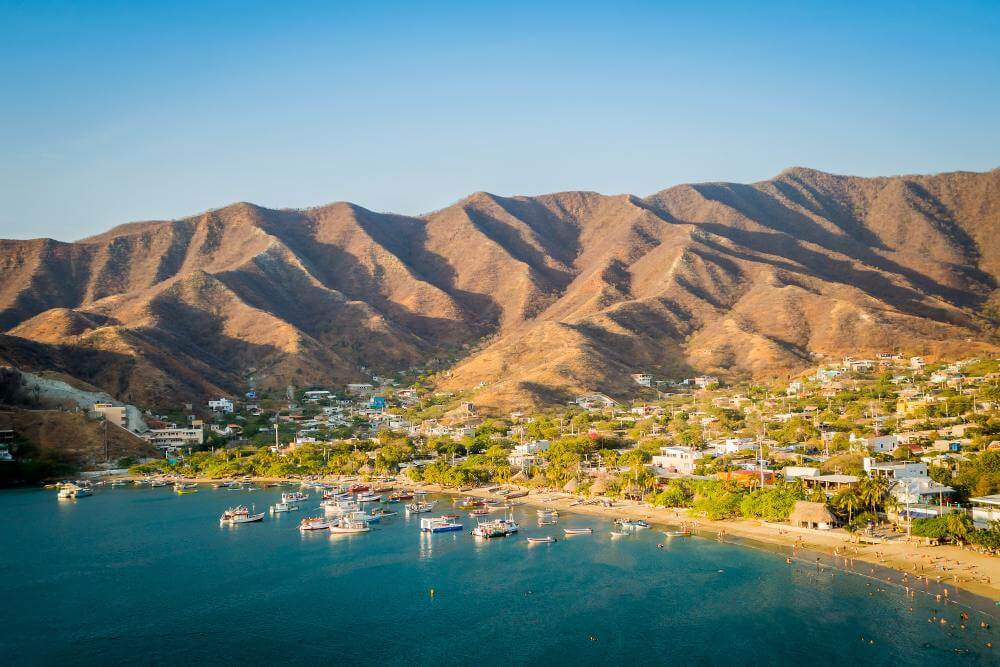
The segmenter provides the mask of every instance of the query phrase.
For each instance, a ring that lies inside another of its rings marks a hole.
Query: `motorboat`
[[[308,518],[303,518],[299,525],[299,530],[304,532],[308,531],[327,530],[330,526],[332,522],[323,517],[306,517]]]
[[[356,494],[370,491],[371,487],[367,484],[353,484],[347,489],[349,493]]]
[[[277,513],[283,513],[287,512],[296,511],[300,509],[298,505],[286,502],[279,502],[271,507],[270,511],[272,514]]]
[[[630,519],[624,519],[616,522],[622,529],[644,529],[649,528],[649,524],[645,521],[640,519],[636,520]]]
[[[615,539],[623,537],[629,534],[627,532],[619,531],[610,531],[609,535],[613,539]]]
[[[551,520],[547,520],[539,519],[537,522],[538,526],[554,525],[554,524],[558,523],[558,521],[553,519]]]
[[[342,500],[326,500],[321,503],[321,506],[326,512],[336,514],[345,514],[361,510],[360,509],[360,504],[354,501],[340,499]]]
[[[357,494],[356,498],[358,502],[378,502],[381,500],[382,496],[373,492],[365,492]]]
[[[295,491],[293,492],[283,492],[281,495],[282,503],[294,503],[303,502],[307,500],[308,496],[301,492]]]
[[[592,534],[593,529],[589,527],[585,528],[564,528],[563,530],[564,534],[569,535]]]
[[[672,530],[664,531],[664,535],[668,537],[686,537],[691,536],[691,531],[687,529],[682,529],[680,530]]]
[[[441,515],[441,518],[449,520],[453,520],[457,519],[461,516],[457,514],[443,514],[445,515]]]
[[[478,508],[480,509],[475,509],[469,512],[470,516],[482,516],[490,514],[490,510],[485,508]]]
[[[158,479],[154,479],[150,481],[150,487],[153,488],[163,487],[167,486],[168,482],[166,480]]]
[[[61,485],[58,492],[58,497],[62,499],[73,499],[92,495],[92,491],[86,487],[71,483]]]
[[[540,517],[545,517],[558,516],[559,513],[558,510],[550,508],[544,508],[536,510],[536,514]]]
[[[351,519],[345,517],[329,524],[328,528],[331,533],[338,534],[351,534],[369,532],[371,529],[367,522]]]
[[[414,502],[406,505],[406,510],[411,513],[427,513],[433,511],[435,502]]]
[[[529,543],[538,544],[547,544],[556,543],[557,539],[551,536],[546,536],[544,537],[528,537],[527,540]]]
[[[421,531],[435,533],[458,531],[463,530],[463,525],[455,521],[443,517],[429,518],[421,519],[420,524]]]
[[[518,532],[518,524],[512,520],[504,519],[499,519],[490,521],[480,522],[472,531],[472,535],[488,539],[496,537],[503,537]]]
[[[192,483],[175,483],[174,487],[174,491],[179,495],[183,495],[188,494],[197,493],[199,489],[198,489],[196,484]]]
[[[220,525],[232,525],[246,523],[259,522],[263,520],[264,516],[264,512],[258,513],[254,513],[245,506],[238,506],[227,509],[220,518]]]
[[[413,494],[405,492],[396,492],[391,494],[388,498],[388,502],[398,502],[413,499]]]
[[[382,518],[386,518],[398,515],[398,512],[394,510],[383,508],[377,508],[371,512],[372,516]]]

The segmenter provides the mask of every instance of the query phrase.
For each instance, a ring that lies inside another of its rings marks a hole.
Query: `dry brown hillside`
[[[573,192],[531,197],[502,197],[480,192],[422,218],[382,214],[344,203],[303,210],[270,210],[242,203],[183,220],[133,223],[72,244],[46,240],[0,242],[0,359],[31,369],[50,368],[81,378],[129,401],[153,403],[244,389],[251,381],[264,388],[362,379],[362,368],[394,372],[449,353],[463,358],[442,383],[449,389],[476,389],[477,404],[503,406],[560,401],[587,389],[620,394],[630,390],[629,374],[643,369],[670,378],[697,372],[766,376],[793,373],[823,357],[890,349],[917,354],[948,354],[993,347],[1000,254],[1000,171],[859,179],[796,168],[756,184],[708,183],[673,187],[646,198]]]

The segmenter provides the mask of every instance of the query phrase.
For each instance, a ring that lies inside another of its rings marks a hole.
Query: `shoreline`
[[[807,562],[868,578],[887,584],[941,598],[942,604],[961,604],[994,617],[999,616],[996,603],[1000,598],[1000,558],[974,552],[949,545],[926,547],[913,542],[897,541],[878,544],[863,544],[852,542],[849,535],[841,531],[820,531],[745,519],[714,521],[691,517],[686,509],[657,508],[637,501],[615,501],[612,507],[590,504],[570,505],[588,499],[561,491],[546,492],[528,490],[528,495],[513,499],[531,507],[552,507],[560,511],[609,519],[625,517],[641,518],[658,527],[677,527],[685,524],[697,536],[730,544],[769,551],[803,563]],[[487,490],[499,485],[460,490],[399,479],[395,486],[413,490],[452,496],[467,496],[495,500],[501,499]],[[251,479],[252,483],[310,483],[300,479],[259,477]],[[210,484],[220,482],[215,478],[177,478],[187,482]],[[327,477],[313,481],[325,483],[345,483],[340,478]],[[812,560],[806,561],[800,552],[808,552]],[[858,570],[859,565],[869,567],[868,571]],[[130,475],[118,479],[141,479]]]

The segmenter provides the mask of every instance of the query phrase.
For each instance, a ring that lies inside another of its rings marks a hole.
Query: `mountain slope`
[[[345,382],[363,378],[366,370],[388,372],[460,355],[461,359],[440,381],[446,389],[476,389],[474,401],[490,407],[548,403],[591,389],[620,395],[630,390],[629,374],[641,370],[672,378],[697,372],[774,377],[797,371],[825,356],[893,349],[909,353],[942,354],[992,347],[1000,266],[1000,171],[868,179],[795,168],[756,184],[709,183],[677,186],[644,198],[573,191],[535,197],[502,197],[480,192],[422,218],[381,214],[344,202],[306,210],[271,210],[240,203],[183,220],[132,223],[72,244],[46,240],[0,242],[0,360],[69,373],[133,401],[160,402],[260,386]]]

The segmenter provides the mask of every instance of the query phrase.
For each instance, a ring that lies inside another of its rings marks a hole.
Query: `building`
[[[652,385],[653,379],[651,375],[643,373],[638,373],[631,376],[634,381],[639,385],[645,387],[651,387]]]
[[[367,383],[351,383],[346,385],[348,394],[356,396],[367,396],[374,393],[374,385]]]
[[[817,468],[805,466],[787,466],[781,470],[781,471],[786,481],[791,481],[795,479],[801,479],[815,477],[820,474],[820,470]]]
[[[230,414],[234,412],[234,404],[232,400],[224,397],[223,398],[208,401],[208,406],[213,412],[225,414]]]
[[[859,478],[853,475],[839,474],[827,474],[823,475],[813,475],[800,477],[807,487],[812,488],[819,487],[829,495],[839,492],[841,490],[852,487],[858,484]]]
[[[899,443],[898,437],[894,435],[873,436],[865,437],[858,436],[852,433],[848,441],[852,444],[859,444],[874,453],[888,454],[894,451]]]
[[[310,390],[304,392],[303,397],[305,401],[315,401],[330,399],[332,396],[331,392],[327,390]]]
[[[913,517],[937,516],[945,509],[945,497],[954,494],[954,489],[933,480],[929,477],[927,464],[923,462],[878,462],[866,456],[863,460],[864,470],[872,477],[883,477],[892,481],[889,491],[899,503],[908,506],[907,512]]]
[[[597,410],[609,407],[615,407],[619,404],[615,400],[604,394],[595,392],[577,397],[574,403],[583,408],[589,410]]]
[[[372,396],[369,401],[369,408],[380,412],[385,410],[387,406],[386,398],[381,396]]]
[[[690,447],[679,446],[660,447],[660,455],[652,456],[652,464],[656,470],[657,474],[664,473],[678,473],[688,475],[693,474],[697,461],[706,456],[706,453]]]
[[[988,496],[970,498],[972,518],[976,528],[988,528],[993,521],[1000,521],[1000,493]]]
[[[2,444],[4,445],[0,445],[0,462],[13,462],[14,458],[7,444]]]
[[[525,469],[529,469],[535,465],[537,461],[537,454],[548,450],[550,446],[550,442],[546,440],[537,440],[530,442],[516,445],[513,450],[508,456],[508,461],[512,467]]]
[[[833,529],[837,524],[835,516],[830,512],[825,503],[800,500],[796,502],[789,518],[789,523],[795,527],[825,530]]]
[[[712,385],[719,385],[719,378],[715,376],[699,376],[692,379],[692,383],[699,389],[704,389]]]
[[[110,403],[94,403],[92,412],[95,416],[104,418],[107,421],[125,429],[129,429],[129,422],[126,406],[115,406]]]
[[[178,448],[187,446],[200,445],[204,443],[204,431],[200,428],[164,428],[160,429],[152,429],[146,432],[141,436],[153,445],[162,449]]]

